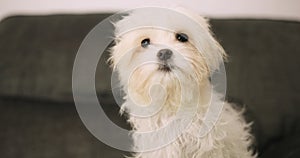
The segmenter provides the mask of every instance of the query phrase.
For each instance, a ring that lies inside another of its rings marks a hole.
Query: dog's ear
[[[203,47],[204,47],[204,53],[206,56],[208,63],[207,63],[210,70],[212,72],[218,69],[219,69],[221,63],[226,62],[227,60],[227,55],[225,51],[218,41],[216,39],[214,36],[213,32],[211,31],[210,26],[208,30],[209,32],[207,36],[207,40]]]
[[[114,39],[110,44],[107,49],[107,50],[109,53],[109,57],[107,61],[107,63],[108,63],[110,67],[114,69],[115,61],[114,63],[113,54],[114,48],[116,45],[116,40]]]
[[[120,49],[121,45],[120,41],[119,32],[120,28],[122,28],[123,23],[126,23],[125,17],[128,16],[128,13],[124,13],[120,14],[116,14],[112,20],[111,18],[111,23],[114,27],[114,38],[108,49],[109,53],[110,53],[110,57],[108,58],[107,63],[114,69],[115,69],[117,64],[118,58],[117,56],[122,52]]]
[[[111,45],[112,46],[108,48],[108,50],[110,54],[110,55],[107,61],[111,68],[113,68],[113,70],[115,70],[119,59],[118,58],[118,54],[119,56],[122,52],[122,50],[120,48],[121,43],[120,42],[118,38],[115,38]]]
[[[126,55],[131,48],[132,44],[135,41],[128,40],[130,41],[122,40],[123,37],[121,36],[116,36],[114,40],[114,43],[112,47],[110,49],[109,47],[110,56],[108,60],[108,62],[113,69],[114,70],[122,63],[124,63],[120,61],[128,61],[128,58],[131,56]]]
[[[191,31],[190,33],[192,37],[193,41],[192,41],[202,55],[206,58],[207,66],[211,72],[218,69],[220,65],[221,62],[227,61],[227,56],[223,48],[219,43],[214,36],[214,34],[212,33],[208,18],[203,17],[198,14],[184,8],[176,8],[175,10],[181,13],[189,18],[198,24],[198,26],[184,26],[186,27]]]

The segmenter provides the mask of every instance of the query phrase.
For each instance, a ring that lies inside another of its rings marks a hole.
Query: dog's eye
[[[188,36],[184,33],[177,33],[176,35],[176,39],[181,42],[187,42],[188,40]]]
[[[144,49],[145,48],[150,44],[150,39],[148,38],[144,39],[141,41],[141,45]]]

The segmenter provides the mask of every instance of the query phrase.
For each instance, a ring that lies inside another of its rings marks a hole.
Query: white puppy
[[[226,56],[226,54],[223,49],[213,37],[209,29],[209,25],[205,19],[197,15],[185,12],[175,15],[158,10],[153,12],[133,11],[121,20],[115,23],[116,31],[116,45],[112,48],[110,60],[114,69],[118,71],[121,83],[126,94],[125,98],[125,102],[120,110],[129,113],[129,121],[133,127],[132,135],[134,143],[133,148],[141,148],[146,150],[135,153],[133,157],[140,158],[242,158],[256,157],[249,148],[251,144],[251,136],[249,133],[249,124],[247,124],[242,116],[241,110],[237,110],[228,103],[223,101],[221,95],[216,93],[213,89],[210,80],[210,74],[217,70],[220,64]],[[204,123],[204,117],[211,104],[223,106],[220,116],[216,114],[217,120],[213,125],[212,129],[203,135],[199,136],[201,126],[208,125]],[[162,131],[159,136],[156,135],[144,137],[141,141],[139,133],[151,131],[155,133],[160,129],[168,126],[168,125],[177,118],[177,123],[170,128]],[[164,144],[164,141],[170,139],[180,130],[180,135],[170,142]],[[164,28],[153,26],[160,20]],[[190,118],[190,122],[187,126],[180,124]],[[189,20],[184,20],[176,18],[183,16]],[[146,147],[152,147],[155,143],[155,149],[150,150]],[[137,27],[141,24],[147,27]],[[132,29],[135,26],[138,28]]]

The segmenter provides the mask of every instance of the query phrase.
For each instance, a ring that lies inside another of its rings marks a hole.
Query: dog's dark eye
[[[188,36],[184,33],[177,33],[176,35],[176,39],[181,42],[187,42],[188,40]]]
[[[145,48],[150,44],[150,39],[148,38],[144,39],[141,41],[141,45],[144,49]]]

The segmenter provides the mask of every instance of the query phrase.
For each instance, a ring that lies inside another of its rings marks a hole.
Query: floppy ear
[[[113,55],[114,53],[113,54],[114,48],[116,45],[116,40],[115,38],[109,46],[107,50],[109,53],[109,59],[108,57],[107,62],[111,68],[115,69],[114,66],[115,64]]]
[[[219,69],[220,64],[227,61],[227,55],[225,51],[218,41],[216,39],[214,36],[214,35],[210,29],[210,27],[208,24],[208,31],[207,43],[203,46],[205,51],[204,54],[206,54],[207,61],[208,67],[209,67],[211,72],[212,72]]]
[[[127,47],[126,46],[123,42],[121,42],[119,38],[121,37],[115,37],[114,42],[114,44],[109,48],[110,56],[108,60],[108,62],[113,69],[114,71],[116,68],[118,63],[124,54],[124,49],[126,50]]]
[[[227,61],[227,56],[223,48],[218,42],[215,38],[211,30],[211,28],[209,24],[209,19],[201,16],[196,13],[189,11],[191,10],[187,10],[184,8],[175,8],[174,10],[179,12],[186,16],[198,24],[200,26],[184,26],[186,27],[191,31],[191,35],[193,39],[193,43],[204,57],[210,72],[214,72],[213,71],[218,69],[220,65],[221,62]]]
[[[110,45],[108,51],[110,52],[110,56],[108,60],[106,61],[109,63],[110,67],[114,69],[115,71],[118,59],[117,55],[121,53],[121,49],[120,51],[121,45],[121,41],[119,35],[119,31],[123,24],[125,20],[124,21],[124,17],[128,16],[128,14],[121,14],[111,21],[111,23],[114,27],[114,39],[113,41]]]

